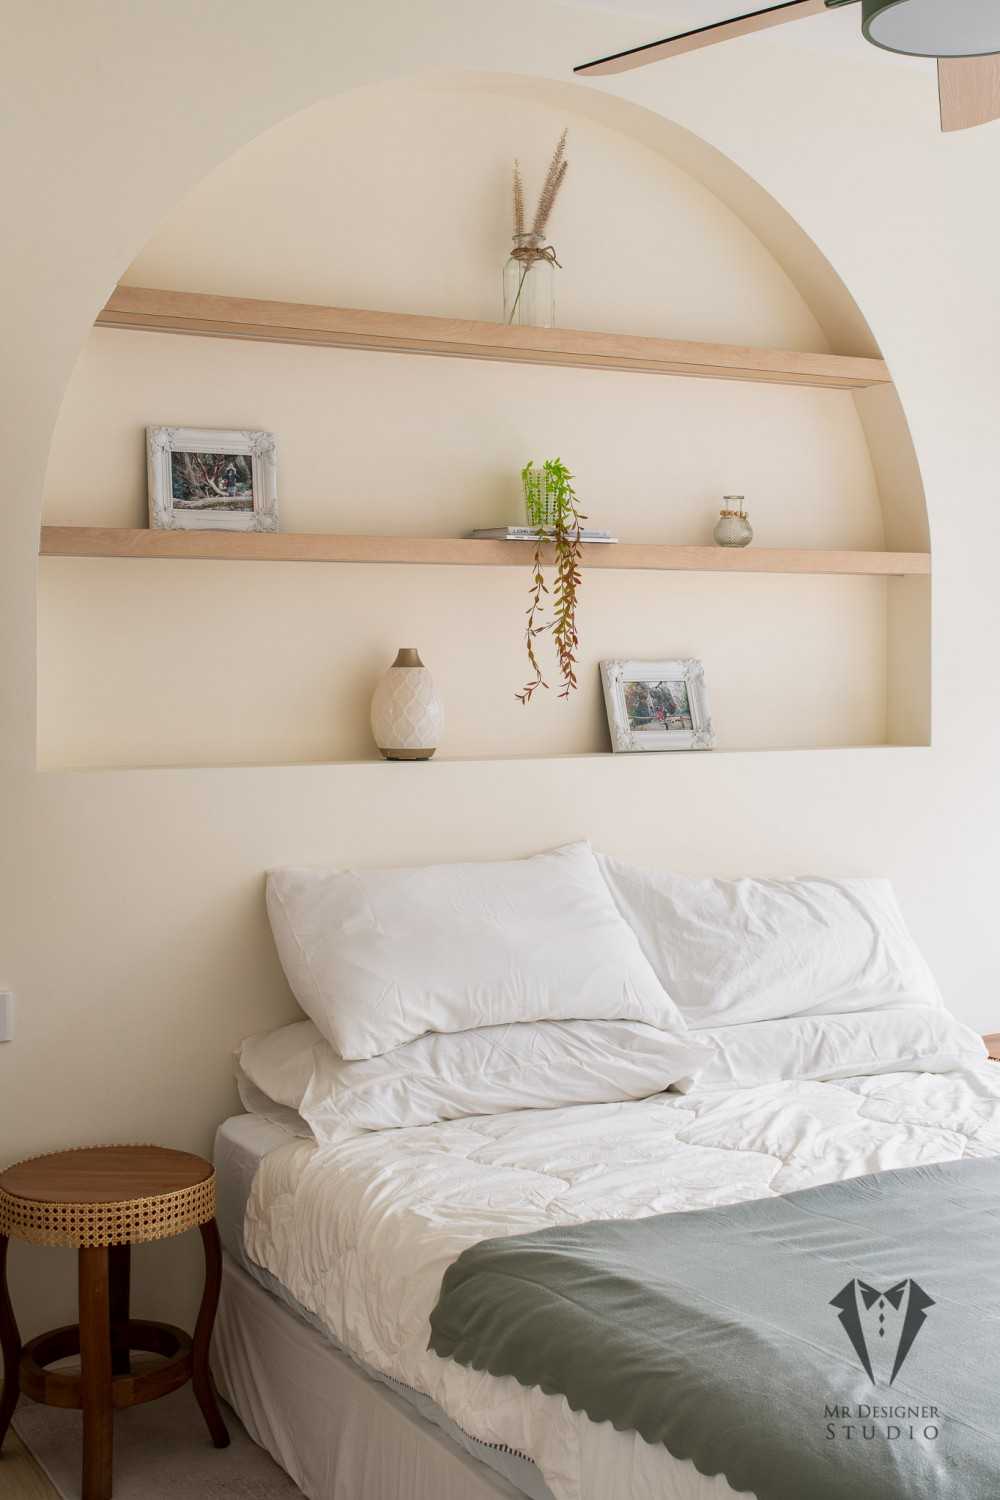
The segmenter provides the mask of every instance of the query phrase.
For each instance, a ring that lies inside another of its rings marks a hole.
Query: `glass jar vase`
[[[537,234],[514,235],[514,244],[511,254],[504,267],[502,279],[504,324],[514,326],[551,327],[555,325],[554,271],[557,264],[552,246],[543,246]]]
[[[737,548],[746,547],[753,539],[753,532],[746,510],[743,496],[730,495],[723,497],[723,507],[713,533],[716,544],[722,547]]]

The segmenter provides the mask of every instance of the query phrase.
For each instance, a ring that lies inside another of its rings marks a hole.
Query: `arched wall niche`
[[[198,591],[251,632],[233,651],[236,677],[256,652],[258,700],[237,699],[247,718],[243,759],[266,750],[262,716],[312,712],[306,683],[293,703],[276,691],[268,651],[280,630],[284,676],[300,673],[303,629],[324,651],[315,686],[331,713],[357,709],[330,688],[343,671],[343,641],[321,634],[337,622],[348,570],[288,568],[289,594],[244,566],[232,580],[206,564],[180,599],[162,569],[36,561],[43,472],[57,408],[88,323],[171,202],[249,137],[327,93],[436,60],[565,76],[573,62],[614,49],[623,27],[599,10],[509,0],[502,28],[489,8],[462,0],[350,8],[306,0],[289,35],[284,12],[263,0],[198,8],[153,0],[144,7],[56,7],[39,2],[7,54],[11,193],[23,203],[0,247],[8,287],[5,403],[6,542],[0,558],[0,734],[5,982],[18,990],[18,1046],[0,1047],[9,1157],[100,1139],[152,1139],[208,1153],[217,1123],[236,1108],[229,1058],[240,1038],[295,1017],[262,912],[262,871],[281,863],[402,864],[514,857],[581,836],[623,858],[700,874],[887,874],[955,1013],[984,1032],[996,1028],[990,979],[997,967],[991,827],[997,819],[998,730],[981,697],[995,631],[995,284],[996,202],[981,186],[995,169],[996,127],[939,138],[930,77],[901,78],[871,47],[829,48],[835,15],[614,81],[614,89],[675,115],[746,167],[793,212],[857,293],[899,380],[927,484],[935,551],[935,749],[848,752],[435,762],[418,770],[374,764],[34,775],[35,591],[40,573],[43,694],[59,700],[58,626],[72,656],[72,620],[55,593],[56,574],[76,568],[84,641],[96,639],[89,611],[108,590],[116,635],[138,638],[141,677],[112,684],[151,712],[159,755],[175,714],[199,716],[176,658],[189,643],[166,604],[199,610]],[[109,708],[119,764],[146,751],[104,691],[109,662],[85,660],[41,746],[51,764],[100,759],[101,747],[57,736]],[[731,715],[743,666],[759,681],[760,661],[738,638],[757,629],[755,594],[713,594],[725,631],[712,671],[713,711]],[[14,1301],[26,1335],[76,1315],[73,1280],[13,1246]],[[137,1268],[137,1295],[152,1316],[185,1324],[199,1271],[186,1236]],[[664,618],[663,638],[688,622],[697,647],[706,637],[669,575],[662,588],[682,611]],[[778,685],[810,684],[823,653],[804,630],[801,670]],[[97,501],[141,511],[141,480]],[[435,574],[434,585],[459,616],[454,575]],[[372,594],[347,630],[368,631]],[[413,381],[434,379],[431,361],[412,361]],[[566,720],[531,718],[536,740]],[[78,495],[49,492],[49,516]],[[162,691],[169,717],[150,701],[148,678]],[[72,1057],[72,1087],[52,1090]],[[648,40],[648,21],[636,21],[631,39]],[[294,499],[285,462],[281,495]],[[464,709],[452,696],[452,729]]]
[[[405,636],[433,663],[450,715],[444,753],[458,758],[601,753],[608,748],[595,666],[602,657],[692,655],[705,659],[721,749],[754,750],[929,742],[929,586],[927,580],[601,573],[587,576],[582,608],[581,693],[567,706],[548,693],[526,713],[513,699],[523,673],[521,631],[526,579],[514,569],[106,561],[46,558],[39,581],[38,763],[44,768],[304,763],[371,759],[366,704],[373,680]],[[526,458],[558,453],[575,467],[588,516],[627,540],[707,542],[720,494],[746,492],[761,545],[927,550],[927,516],[914,451],[895,391],[835,392],[208,340],[98,329],[90,335],[69,385],[52,445],[43,515],[48,524],[138,526],[145,524],[144,425],[268,427],[279,435],[282,529],[447,536],[517,517],[517,471]],[[559,320],[570,326],[843,353],[878,352],[861,311],[820,251],[769,195],[715,149],[653,112],[589,88],[501,74],[447,73],[365,87],[309,107],[256,139],[209,175],[166,219],[122,279],[134,285],[492,319],[507,238],[510,158],[521,156],[532,194],[562,123],[570,124],[572,169],[551,230],[563,261]]]

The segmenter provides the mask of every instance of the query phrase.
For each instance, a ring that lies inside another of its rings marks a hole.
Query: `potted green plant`
[[[577,687],[576,666],[578,642],[577,619],[578,592],[582,582],[580,566],[582,555],[581,524],[587,517],[580,511],[571,473],[559,458],[545,460],[540,470],[529,462],[521,472],[529,524],[537,528],[526,632],[526,647],[532,678],[517,696],[523,704],[528,704],[537,688],[547,686],[535,646],[540,636],[551,630],[562,685],[559,696],[565,700]],[[544,577],[544,548],[551,544],[554,553],[555,577],[551,593]],[[544,620],[545,598],[549,594],[552,602],[552,619]]]

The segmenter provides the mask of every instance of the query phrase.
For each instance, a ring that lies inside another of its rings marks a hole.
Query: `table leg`
[[[108,1248],[79,1249],[79,1313],[83,1426],[82,1500],[110,1500],[112,1489],[113,1443],[112,1371]]]
[[[130,1291],[131,1247],[127,1244],[111,1246],[108,1251],[109,1261],[109,1295],[111,1342],[111,1360],[113,1376],[131,1374],[129,1339]]]
[[[20,1395],[20,1363],[21,1345],[19,1332],[9,1294],[6,1270],[7,1262],[8,1238],[0,1234],[0,1347],[3,1353],[4,1380],[0,1398],[0,1448],[3,1442]]]
[[[193,1339],[193,1388],[214,1445],[219,1449],[229,1446],[230,1438],[218,1406],[217,1397],[209,1366],[209,1352],[212,1333],[220,1294],[222,1266],[220,1240],[215,1218],[200,1226],[205,1256],[205,1284]]]

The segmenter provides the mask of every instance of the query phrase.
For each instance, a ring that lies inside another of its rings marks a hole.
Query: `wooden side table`
[[[110,1500],[112,1489],[114,1411],[160,1398],[190,1380],[213,1442],[220,1449],[229,1443],[207,1361],[221,1284],[221,1249],[215,1218],[215,1179],[213,1165],[196,1155],[150,1146],[121,1146],[64,1151],[21,1162],[0,1173],[0,1343],[4,1359],[4,1382],[0,1406],[0,1446],[22,1392],[39,1403],[83,1410],[82,1500]],[[179,1327],[130,1319],[130,1246],[173,1236],[199,1227],[205,1252],[205,1284],[193,1339]],[[55,1329],[22,1345],[7,1286],[6,1267],[8,1243],[11,1237],[37,1244],[70,1246],[78,1250],[79,1324]],[[78,1353],[80,1374],[50,1371],[48,1365]],[[133,1349],[159,1355],[157,1361],[132,1364]]]
[[[983,1040],[987,1047],[989,1060],[994,1061],[1000,1061],[1000,1032],[984,1035]]]

